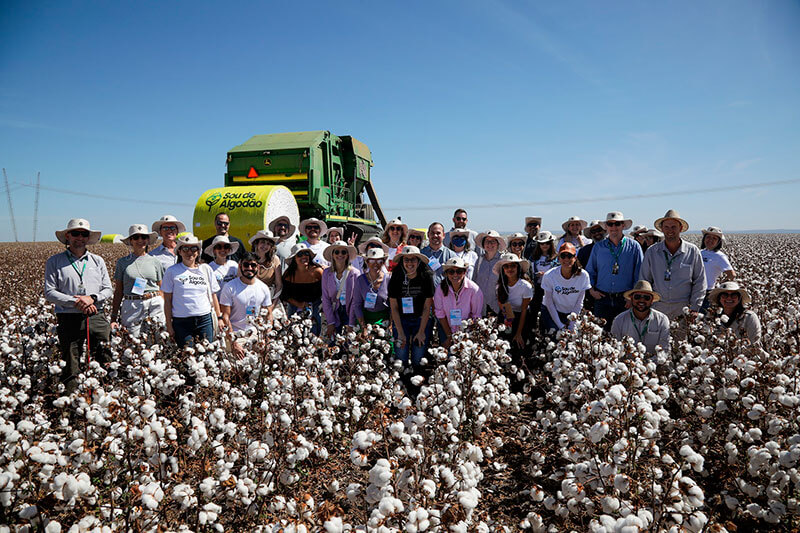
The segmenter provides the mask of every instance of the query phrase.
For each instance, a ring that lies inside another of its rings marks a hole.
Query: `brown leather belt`
[[[160,295],[160,292],[156,291],[152,291],[146,293],[142,295],[124,295],[123,298],[127,300],[148,300],[155,297]]]

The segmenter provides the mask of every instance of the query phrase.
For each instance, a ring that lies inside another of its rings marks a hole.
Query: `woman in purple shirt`
[[[451,344],[453,331],[460,329],[464,320],[481,318],[482,314],[484,298],[482,292],[476,283],[465,277],[469,266],[462,258],[455,257],[448,260],[443,267],[445,277],[435,290],[434,299],[434,312],[446,335],[445,348],[449,348]]]
[[[365,272],[356,279],[350,310],[350,324],[359,323],[362,327],[367,324],[390,325],[390,309],[388,299],[388,288],[390,275],[384,267],[388,256],[381,247],[366,249],[364,258]]]
[[[323,254],[324,259],[332,265],[323,271],[321,282],[322,286],[322,304],[327,324],[326,337],[330,339],[337,333],[341,333],[344,326],[350,324],[349,311],[354,291],[355,280],[358,276],[358,271],[349,264],[356,256],[356,249],[342,241],[338,241],[324,249]]]

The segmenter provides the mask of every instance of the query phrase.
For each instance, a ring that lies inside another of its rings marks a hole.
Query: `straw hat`
[[[403,250],[395,255],[394,260],[397,263],[401,262],[404,257],[409,256],[416,257],[423,263],[427,265],[429,261],[428,257],[421,253],[418,247],[410,245],[403,246]]]
[[[348,251],[348,258],[349,262],[353,261],[357,255],[357,251],[355,247],[348,244],[342,241],[338,241],[328,246],[324,249],[323,254],[324,259],[333,264],[333,252],[338,249],[344,249]]]
[[[508,235],[506,238],[507,247],[510,247],[511,242],[517,240],[522,240],[524,245],[527,241],[527,237],[526,235],[519,232],[515,232],[515,233]]]
[[[290,263],[293,258],[302,252],[307,252],[311,257],[312,263],[316,253],[303,243],[298,243],[292,247],[290,254],[287,258],[286,261],[287,264]]]
[[[177,233],[179,234],[185,232],[186,228],[185,224],[178,220],[175,216],[171,215],[164,215],[158,220],[152,223],[151,228],[153,232],[160,234],[161,226],[165,224],[172,224],[176,225],[178,229]]]
[[[719,295],[723,292],[738,292],[740,295],[741,301],[744,305],[751,303],[751,295],[735,281],[728,281],[721,284],[719,288],[712,289],[709,295],[709,302],[719,305]]]
[[[587,228],[588,223],[584,220],[577,216],[570,216],[562,225],[562,229],[566,232],[570,223],[575,222],[581,222],[581,227],[580,232]]]
[[[395,226],[400,226],[403,230],[403,235],[406,236],[408,235],[408,226],[404,223],[399,219],[393,219],[388,222],[385,227],[384,234],[387,234],[390,227]]]
[[[528,260],[519,258],[516,254],[510,253],[504,253],[501,258],[493,267],[493,273],[499,275],[503,267],[503,265],[511,263],[516,263],[520,264],[521,269],[523,272],[527,272],[529,268],[530,264]]]
[[[344,229],[340,227],[329,227],[327,231],[326,236],[327,236],[329,240],[330,238],[331,233],[338,233],[341,240],[342,239],[344,238]]]
[[[542,217],[537,216],[533,216],[531,217],[525,217],[525,224],[526,228],[527,226],[530,222],[537,222],[541,227]]]
[[[200,249],[202,249],[202,242],[194,234],[190,233],[185,233],[185,234],[177,238],[176,243],[175,252],[176,254],[180,251],[181,247],[188,246],[196,246]]]
[[[215,257],[214,250],[215,246],[219,244],[226,244],[231,246],[231,251],[227,254],[230,255],[235,254],[239,248],[239,243],[235,241],[232,243],[228,237],[229,236],[217,235],[209,245],[204,249],[204,253],[209,256]]]
[[[452,257],[446,261],[446,262],[443,266],[443,271],[446,272],[447,270],[458,269],[467,270],[469,266],[462,258],[458,257]]]
[[[359,245],[358,249],[360,254],[364,255],[368,251],[366,247],[368,244],[373,243],[380,245],[381,249],[388,254],[389,248],[380,238],[375,236],[368,239]]]
[[[475,241],[479,247],[484,248],[483,243],[486,238],[491,238],[495,239],[498,243],[498,251],[501,252],[507,249],[506,243],[502,236],[498,232],[494,230],[488,230],[488,231],[480,233],[476,236]]]
[[[659,230],[662,230],[661,226],[664,221],[670,219],[674,219],[680,222],[682,227],[681,232],[686,232],[689,228],[689,224],[685,220],[681,218],[679,213],[675,210],[669,209],[664,216],[658,219],[654,223],[654,227]]]
[[[625,299],[630,300],[633,293],[646,293],[652,295],[653,299],[653,302],[658,302],[661,298],[660,294],[654,291],[653,290],[651,285],[648,281],[644,280],[638,280],[632,289],[624,292],[623,294]]]
[[[720,228],[714,226],[710,226],[706,229],[701,229],[703,236],[708,235],[714,235],[720,238],[721,242],[725,242],[726,238],[723,232]]]
[[[537,243],[544,243],[552,241],[555,241],[555,236],[550,232],[545,230],[541,231],[537,234],[536,239],[535,239]]]
[[[130,245],[130,240],[132,236],[139,234],[148,236],[148,246],[155,244],[158,239],[158,234],[154,231],[151,232],[147,230],[147,226],[142,224],[134,224],[129,227],[129,231],[128,236],[120,240],[125,244]]]
[[[67,233],[73,230],[84,230],[89,231],[90,234],[86,245],[96,244],[101,238],[101,231],[91,230],[89,220],[78,218],[69,220],[67,226],[64,230],[56,231],[55,234],[58,240],[63,244],[67,244],[66,237]]]
[[[272,242],[273,246],[278,242],[278,238],[273,235],[272,231],[261,229],[247,241],[252,247],[257,240],[268,240]]]
[[[289,226],[289,232],[286,234],[290,236],[294,234],[297,228],[292,224],[290,219],[286,216],[280,216],[269,222],[268,227],[269,231],[276,235],[276,227],[277,223],[281,221],[285,221]]]
[[[364,256],[365,262],[371,260],[382,260],[384,261],[389,258],[385,251],[381,248],[372,248],[368,250]]]
[[[633,225],[632,219],[625,219],[623,214],[620,212],[608,212],[607,216],[605,221],[601,222],[602,226],[607,230],[608,229],[607,224],[610,221],[623,222],[623,231],[628,229]]]
[[[645,225],[635,225],[631,228],[630,235],[634,237],[640,234],[645,233],[649,230],[648,229]]]
[[[328,230],[327,224],[323,221],[313,217],[308,219],[301,221],[299,227],[299,232],[304,235],[306,234],[306,228],[308,224],[312,223],[316,223],[320,228],[320,238],[326,235]]]
[[[423,241],[426,239],[427,235],[425,230],[421,229],[409,228],[407,238],[411,236],[412,235],[416,235],[420,237]]]
[[[591,239],[591,230],[595,228],[595,227],[599,227],[605,231],[605,227],[603,225],[603,221],[599,220],[592,220],[583,231],[584,236]]]

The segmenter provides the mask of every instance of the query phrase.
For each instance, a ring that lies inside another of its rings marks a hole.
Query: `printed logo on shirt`
[[[175,278],[175,281],[180,282],[184,286],[189,285],[202,286],[206,286],[206,280],[204,276],[199,275],[195,275],[187,272]]]
[[[554,291],[565,296],[579,292],[578,288],[573,287],[569,287],[555,286]]]

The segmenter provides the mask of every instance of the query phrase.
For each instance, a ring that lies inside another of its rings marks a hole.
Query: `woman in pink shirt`
[[[453,331],[459,330],[464,320],[481,318],[482,314],[484,298],[480,289],[476,283],[466,277],[467,270],[469,266],[462,258],[455,257],[448,260],[443,266],[445,276],[440,285],[435,289],[434,300],[434,306],[435,314],[441,325],[446,335],[445,348],[449,348],[451,344]]]

